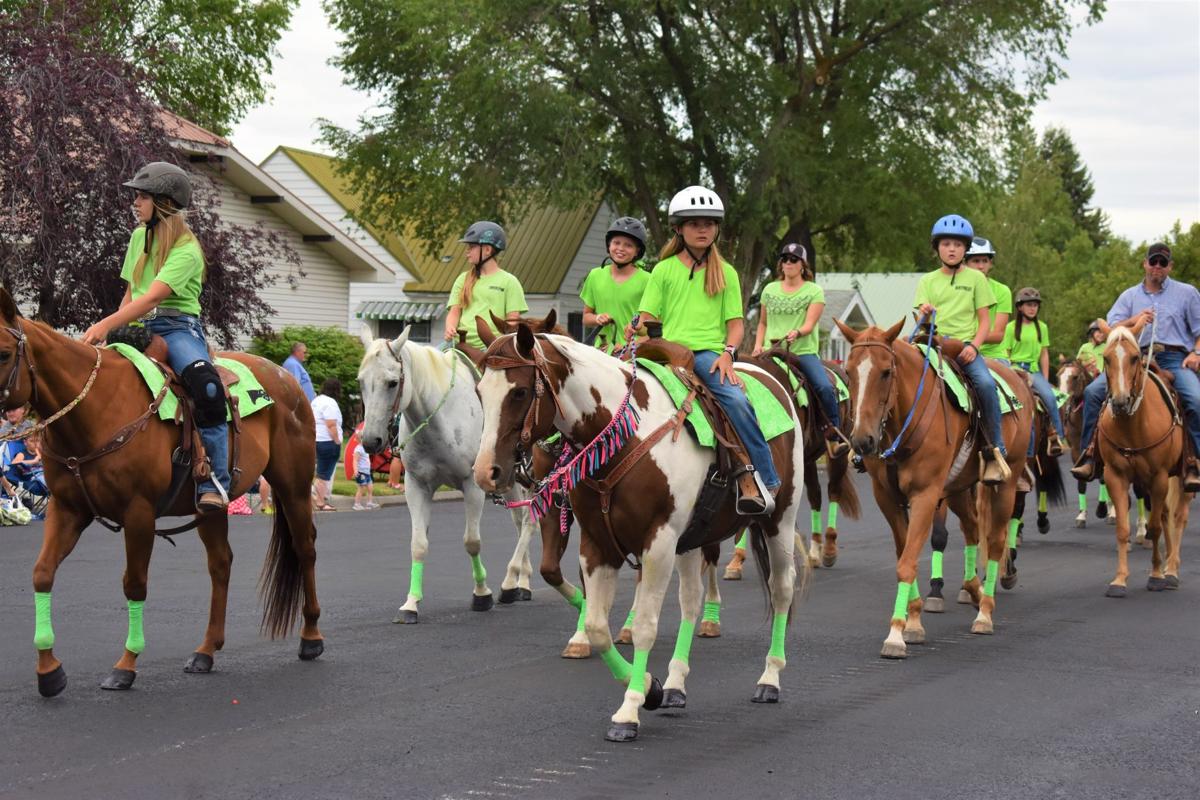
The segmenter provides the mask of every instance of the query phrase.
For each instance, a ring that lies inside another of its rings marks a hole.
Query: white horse
[[[367,452],[379,452],[398,437],[405,468],[405,492],[411,519],[411,572],[408,596],[393,622],[409,624],[418,623],[418,605],[423,597],[423,568],[428,549],[428,528],[434,493],[442,485],[457,487],[463,492],[466,515],[464,546],[471,559],[474,584],[472,611],[487,611],[494,605],[481,555],[480,521],[486,496],[473,479],[473,466],[481,439],[483,416],[473,370],[457,353],[410,342],[408,326],[395,341],[371,339],[364,330],[363,339],[366,350],[358,376],[364,407],[364,422],[361,440]],[[527,550],[534,526],[526,508],[513,509],[512,516],[518,531],[518,541],[501,587],[500,603],[531,599],[530,580],[533,571]],[[514,500],[523,497],[520,489],[514,488],[505,497]]]

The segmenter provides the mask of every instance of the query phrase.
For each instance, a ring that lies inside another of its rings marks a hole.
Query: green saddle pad
[[[809,402],[807,388],[801,384],[797,376],[787,363],[778,357],[771,357],[788,376],[791,389],[799,407],[807,407]],[[849,399],[850,393],[847,385],[837,373],[825,366],[826,372],[834,386],[839,404]]]
[[[788,410],[779,402],[771,391],[753,376],[740,372],[747,394],[765,439],[769,440],[794,429],[794,422]],[[648,360],[639,358],[637,362],[639,368],[651,373],[667,391],[678,408],[682,406],[689,392],[682,381],[672,373],[670,368]],[[700,445],[711,448],[715,446],[715,436],[709,423],[698,403],[694,404],[686,419]]]
[[[958,374],[943,365],[940,352],[935,349],[930,352],[930,364],[939,374],[949,389],[952,398],[960,409],[968,413],[972,410],[967,389],[962,382]],[[996,384],[1001,414],[1008,414],[1022,408],[1022,404],[1006,381],[992,369],[988,368]],[[915,345],[923,352],[928,351],[928,346],[919,343]]]
[[[238,376],[238,382],[229,388],[231,395],[237,398],[240,417],[245,418],[273,404],[272,400],[249,368],[240,361],[218,357],[215,363],[230,370]],[[158,367],[141,352],[126,344],[112,344],[107,347],[128,359],[137,369],[154,397],[164,387],[165,379]],[[174,394],[168,391],[158,409],[159,419],[174,423],[177,413],[178,401]],[[227,421],[231,418],[227,408],[226,415]]]

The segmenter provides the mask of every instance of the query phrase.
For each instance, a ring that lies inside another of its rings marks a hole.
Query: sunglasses
[[[800,257],[793,255],[785,255],[780,257],[780,261],[786,263],[799,263],[803,261]]]
[[[1148,263],[1153,267],[1168,267],[1170,262],[1166,257],[1160,255],[1156,255],[1148,259]]]

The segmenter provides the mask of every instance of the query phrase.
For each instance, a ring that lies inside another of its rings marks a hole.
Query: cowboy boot
[[[824,435],[827,455],[830,461],[844,456],[849,453],[850,447],[842,433],[834,425],[828,425],[824,430]]]
[[[211,513],[222,512],[227,509],[228,503],[221,495],[215,492],[205,492],[200,495],[196,505],[199,512],[204,513]]]
[[[737,481],[738,490],[735,505],[737,513],[746,516],[769,515],[774,511],[775,505],[773,493],[766,489],[756,471],[751,470],[742,474]]]
[[[1056,458],[1062,455],[1064,448],[1061,440],[1056,431],[1052,427],[1047,438],[1047,453],[1051,458]]]
[[[1089,446],[1080,456],[1079,460],[1070,470],[1071,474],[1079,481],[1089,482],[1095,478],[1095,469],[1094,446]]]
[[[1190,459],[1185,467],[1183,476],[1184,492],[1195,493],[1200,492],[1200,461],[1194,457]]]
[[[1011,472],[1003,455],[998,447],[993,447],[989,450],[985,450],[982,455],[983,465],[981,480],[984,485],[995,486],[1005,483],[1011,476]]]

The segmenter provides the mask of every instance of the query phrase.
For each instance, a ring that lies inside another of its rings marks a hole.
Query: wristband
[[[723,352],[729,355],[731,359],[735,357],[737,349],[735,345],[727,345],[723,348]]]
[[[972,342],[966,342],[964,345],[964,350],[967,346],[973,349],[978,353],[979,351],[978,347]]]

